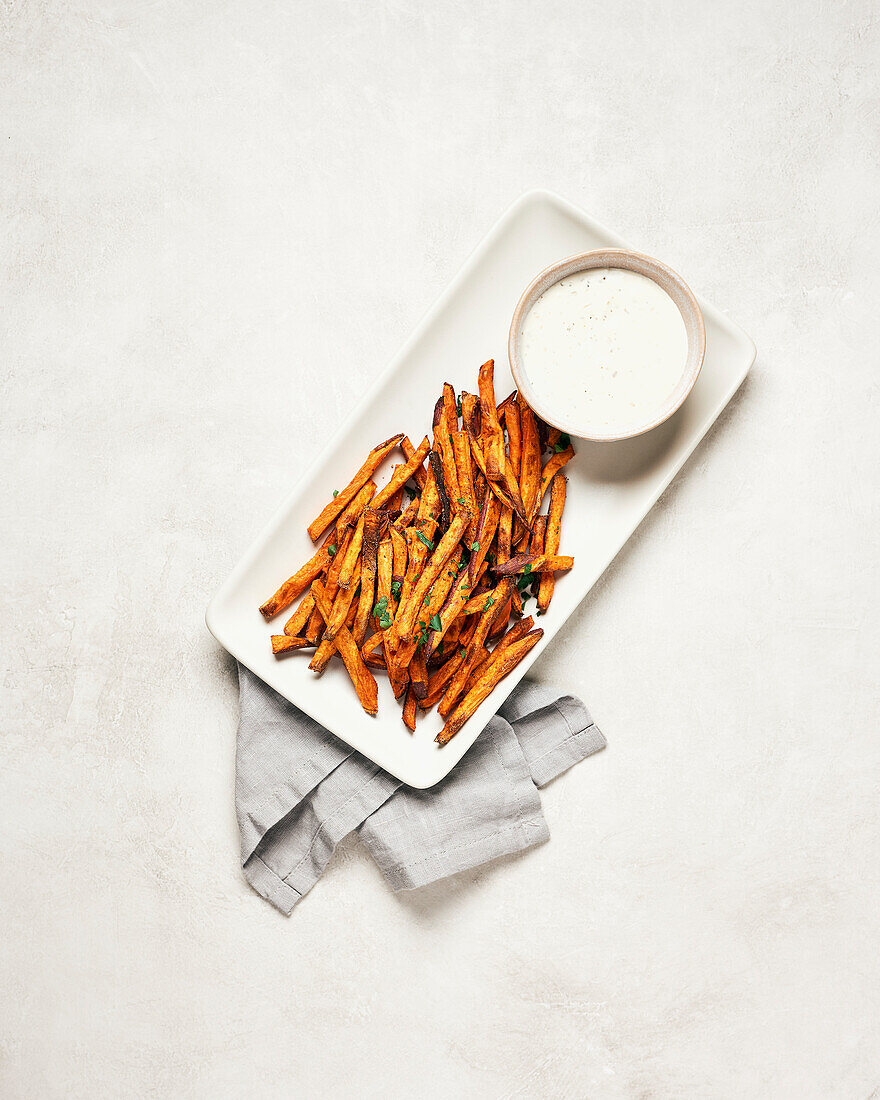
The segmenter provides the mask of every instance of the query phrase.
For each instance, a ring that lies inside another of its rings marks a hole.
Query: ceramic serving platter
[[[680,409],[660,427],[638,438],[608,443],[575,442],[576,455],[566,468],[569,483],[559,552],[576,556],[573,571],[558,577],[550,609],[537,622],[544,630],[543,638],[513,672],[501,682],[452,741],[440,748],[433,740],[443,723],[436,711],[420,718],[414,735],[407,730],[386,678],[379,676],[379,715],[372,719],[362,709],[340,661],[333,661],[320,678],[308,669],[309,650],[277,660],[271,653],[269,634],[281,632],[286,615],[267,625],[258,607],[315,550],[305,530],[335,489],[347,484],[373,444],[403,430],[416,442],[429,432],[432,408],[444,382],[475,393],[478,365],[493,356],[498,400],[513,389],[507,358],[507,340],[512,314],[524,289],[540,270],[569,254],[599,248],[626,248],[628,244],[564,200],[544,190],[523,195],[503,214],[368,393],[354,409],[338,411],[345,418],[335,438],[300,481],[209,604],[205,622],[219,643],[263,680],[346,743],[410,786],[426,789],[441,780],[465,754],[498,707],[545,650],[695,448],[745,378],[755,358],[755,344],[738,327],[700,298],[707,338],[705,362],[693,390]],[[379,474],[387,477],[391,462]]]

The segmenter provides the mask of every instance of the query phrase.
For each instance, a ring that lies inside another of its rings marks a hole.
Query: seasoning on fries
[[[445,723],[436,740],[441,746],[455,736],[502,679],[514,669],[544,635],[524,606],[535,597],[538,616],[547,613],[558,576],[574,566],[573,557],[559,553],[567,485],[562,469],[575,453],[567,436],[541,422],[516,390],[496,405],[493,359],[478,368],[477,395],[456,392],[445,382],[433,410],[431,428],[417,448],[403,432],[374,446],[347,486],[332,497],[307,529],[312,540],[322,545],[259,609],[267,621],[299,602],[280,633],[271,634],[272,652],[279,658],[306,648],[314,650],[309,667],[319,676],[334,658],[341,659],[364,711],[378,714],[377,673],[385,674],[402,709],[403,724],[414,733],[417,719],[436,706]],[[387,459],[392,472],[380,489],[374,479]],[[539,513],[549,490],[548,513]]]

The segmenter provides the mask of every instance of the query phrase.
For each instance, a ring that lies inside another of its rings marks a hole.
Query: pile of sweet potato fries
[[[388,675],[396,698],[403,701],[403,722],[413,732],[418,712],[437,706],[445,724],[435,741],[444,745],[456,734],[494,688],[534,646],[543,634],[523,605],[536,597],[538,616],[546,612],[554,592],[554,574],[572,568],[574,558],[558,554],[567,481],[561,470],[574,454],[569,438],[543,423],[515,391],[496,407],[493,359],[479,368],[478,396],[462,392],[459,400],[447,382],[433,412],[433,444],[426,435],[417,448],[401,433],[375,446],[346,488],[337,492],[307,529],[314,543],[324,539],[316,553],[259,609],[268,621],[303,597],[281,633],[270,638],[276,657],[307,647],[315,648],[309,668],[321,674],[335,654],[342,659],[365,711],[374,716],[378,709],[375,670]],[[388,483],[379,491],[373,476],[396,447],[406,461],[394,466]],[[549,491],[548,514],[539,513]]]

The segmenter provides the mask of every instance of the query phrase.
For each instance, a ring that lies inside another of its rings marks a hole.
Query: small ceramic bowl
[[[693,293],[677,273],[661,262],[636,252],[618,249],[601,249],[571,256],[546,268],[536,276],[521,297],[514,313],[510,329],[508,347],[511,370],[517,386],[533,410],[548,423],[576,437],[596,441],[620,440],[642,434],[667,420],[682,404],[695,384],[704,359],[706,338],[702,314]],[[606,267],[627,269],[652,279],[667,293],[680,311],[686,330],[688,352],[682,375],[677,386],[668,401],[654,412],[648,420],[612,434],[603,433],[593,426],[572,422],[565,409],[546,406],[540,394],[533,389],[519,356],[519,338],[526,315],[538,298],[551,286],[562,279],[582,271]]]

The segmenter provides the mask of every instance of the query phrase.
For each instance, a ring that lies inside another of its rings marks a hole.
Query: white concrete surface
[[[5,1097],[867,1097],[880,1087],[878,620],[878,216],[880,13],[874,0],[600,5],[575,2],[318,4],[8,0],[0,9],[0,186],[2,197],[2,728],[0,783],[0,1093]],[[202,626],[204,605],[350,401],[391,355],[504,206],[529,186],[550,186],[677,269],[756,338],[760,359],[744,390],[538,669],[585,696],[611,744],[545,791],[550,845],[411,895],[394,896],[351,838],[289,921],[253,894],[239,875],[232,789],[236,705],[233,667]]]

